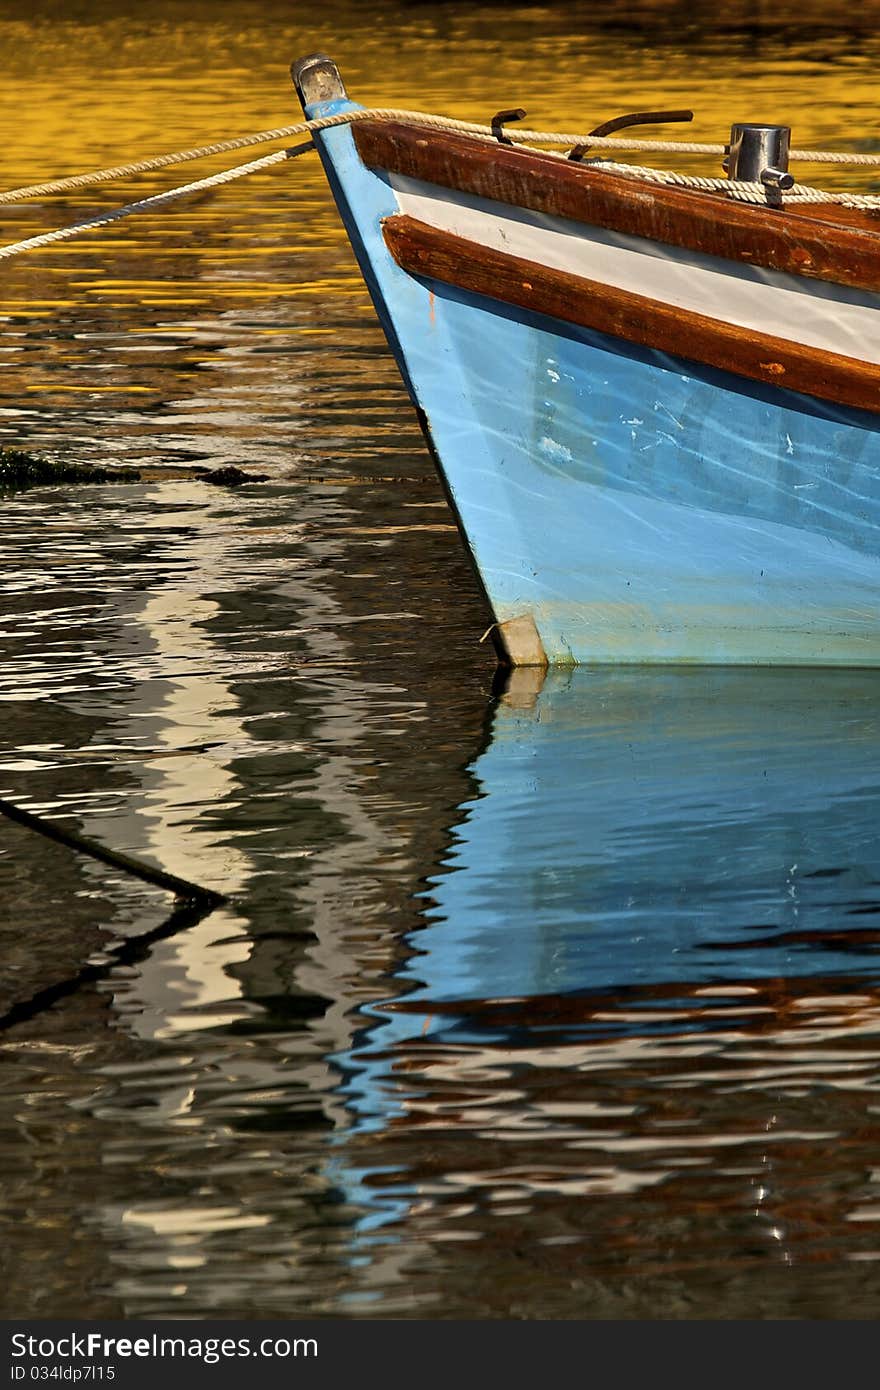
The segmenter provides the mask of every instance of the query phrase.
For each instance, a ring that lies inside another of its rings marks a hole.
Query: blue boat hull
[[[400,270],[383,242],[382,221],[399,210],[389,180],[361,164],[349,129],[339,128],[316,137],[328,176],[393,351],[425,427],[467,545],[513,664],[648,663],[880,665],[880,429],[877,416],[763,385],[575,327]],[[353,109],[346,100],[309,107],[312,117]],[[535,641],[509,640],[519,623],[531,629]]]

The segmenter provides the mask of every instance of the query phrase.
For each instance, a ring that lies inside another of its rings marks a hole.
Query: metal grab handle
[[[694,117],[693,111],[686,109],[646,112],[636,112],[613,118],[599,125],[588,133],[593,136],[604,137],[616,131],[633,126],[679,122],[691,122]],[[585,143],[573,148],[568,156],[569,160],[580,161],[591,146]]]
[[[491,119],[491,129],[494,136],[500,143],[510,145],[514,144],[504,133],[503,128],[506,123],[522,120],[527,114],[526,110],[521,108],[499,110]]]

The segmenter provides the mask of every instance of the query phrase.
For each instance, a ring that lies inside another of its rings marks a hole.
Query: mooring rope
[[[201,159],[263,143],[305,135],[365,120],[398,120],[421,125],[427,128],[474,135],[496,142],[491,126],[406,109],[384,108],[365,108],[248,135],[92,172],[20,187],[0,194],[0,205],[33,197],[72,191],[99,183],[153,171],[175,164]],[[611,150],[655,150],[664,153],[724,154],[724,147],[690,142],[650,142],[624,138],[601,137],[505,128],[505,136],[519,144],[587,144]]]
[[[0,205],[73,190],[275,140],[305,135],[365,120],[402,120],[436,130],[465,133],[494,143],[497,137],[490,126],[405,109],[363,108],[92,172],[20,187],[0,194]],[[72,225],[0,247],[0,260],[71,238],[86,231],[98,229],[137,212],[149,210],[184,195],[219,186],[315,149],[311,139],[302,144],[148,197]],[[505,128],[505,138],[522,145],[587,145],[594,150],[724,155],[726,146],[693,142],[648,140]],[[762,184],[608,162],[605,167],[626,176],[705,191],[720,192],[738,200],[767,205],[769,192]],[[880,209],[880,196],[833,192],[798,185],[776,199],[787,204],[826,202],[865,210]],[[880,165],[880,155],[825,151],[793,150],[791,160],[871,167]]]
[[[77,189],[251,146],[286,139],[364,120],[399,120],[423,125],[427,128],[472,134],[495,141],[491,126],[406,109],[386,108],[366,108],[268,130],[87,173],[20,187],[0,194],[0,204]],[[507,126],[504,138],[520,144],[559,144],[573,146],[585,143],[598,149],[647,152],[722,155],[728,152],[725,145],[694,142],[646,140],[623,137],[601,137],[577,133],[545,132]],[[789,157],[796,161],[880,167],[880,154],[806,150],[792,150]]]

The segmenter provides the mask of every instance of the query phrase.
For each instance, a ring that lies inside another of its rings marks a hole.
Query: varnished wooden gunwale
[[[700,364],[827,401],[880,414],[880,366],[760,333],[501,252],[437,229],[406,215],[387,217],[383,225],[384,239],[393,258],[407,273],[446,284]]]
[[[880,293],[880,221],[865,213],[828,206],[824,215],[814,207],[806,214],[733,202],[722,196],[645,183],[604,170],[501,144],[394,122],[362,122],[353,127],[357,149],[364,164],[475,196],[742,263]]]

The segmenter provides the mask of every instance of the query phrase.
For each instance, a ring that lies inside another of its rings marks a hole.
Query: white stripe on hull
[[[467,195],[392,173],[390,177],[401,211],[429,225],[487,247],[747,329],[880,366],[880,295],[744,264]]]

